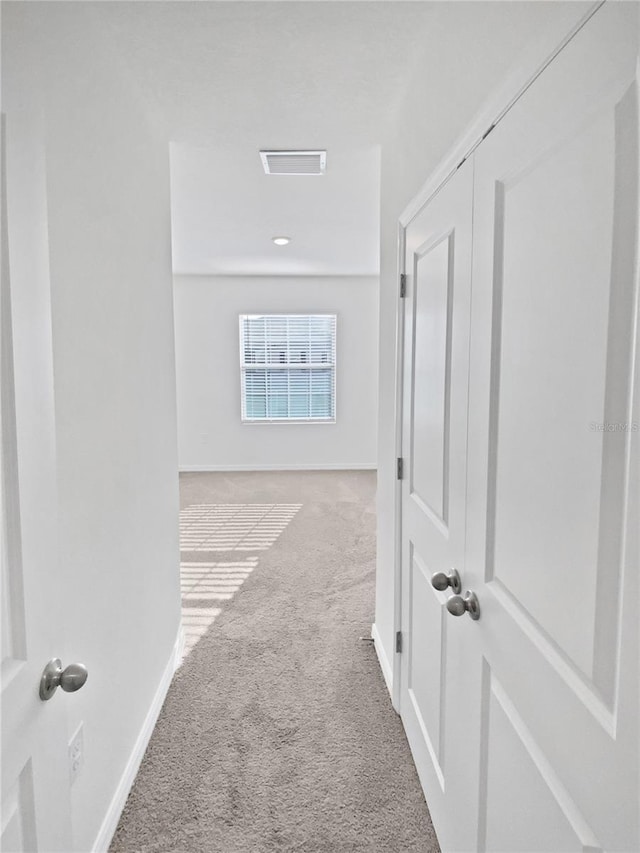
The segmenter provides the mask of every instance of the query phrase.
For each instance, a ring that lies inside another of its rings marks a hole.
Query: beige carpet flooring
[[[268,853],[274,851],[400,853],[432,853],[439,850],[399,717],[393,712],[372,645],[358,638],[369,635],[374,609],[375,563],[375,474],[371,472],[274,472],[181,475],[181,535],[184,620],[187,628],[187,654],[175,677],[110,849],[111,853]]]

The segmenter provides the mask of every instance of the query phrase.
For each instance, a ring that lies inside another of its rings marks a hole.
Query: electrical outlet
[[[70,783],[74,783],[84,763],[84,751],[83,728],[83,723],[80,724],[70,741],[68,747]]]

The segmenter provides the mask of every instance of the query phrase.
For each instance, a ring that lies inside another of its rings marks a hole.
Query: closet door
[[[479,716],[481,732],[477,849],[495,851],[639,851],[639,809],[638,622],[640,429],[638,339],[638,5],[614,2],[601,8],[507,114],[476,152],[470,394],[468,520],[465,580],[478,595],[481,609],[476,650],[482,672],[481,699],[468,716],[471,727]]]
[[[473,163],[467,162],[408,226],[405,233],[405,267],[407,278],[404,339],[403,448],[405,467],[402,488],[403,647],[401,677],[401,714],[442,849],[473,849],[475,835],[467,814],[477,779],[477,737],[468,722],[470,708],[478,703],[479,682],[473,678],[473,651],[477,623],[457,620],[446,610],[446,600],[454,594],[447,577],[456,569],[465,584],[464,557],[467,415],[473,177]]]
[[[1,642],[0,695],[1,714],[0,849],[6,853],[30,853],[40,851],[68,853],[72,849],[71,800],[67,735],[67,703],[71,698],[60,690],[46,702],[39,697],[42,672],[51,659],[65,653],[64,613],[69,604],[58,559],[53,361],[47,231],[47,211],[44,130],[41,116],[12,109],[2,120],[0,215],[2,261],[0,268],[0,543],[2,586],[0,605]]]

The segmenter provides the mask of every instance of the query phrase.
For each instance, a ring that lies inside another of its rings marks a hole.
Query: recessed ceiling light
[[[278,236],[271,238],[276,245],[281,246],[287,245],[291,242],[291,238],[284,236]]]

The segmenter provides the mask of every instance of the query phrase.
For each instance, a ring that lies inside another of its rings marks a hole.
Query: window
[[[335,385],[336,315],[240,315],[240,341],[242,420],[247,422],[272,421],[335,421]]]

